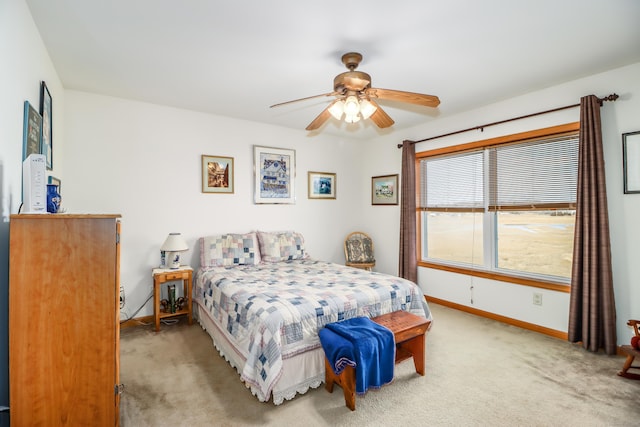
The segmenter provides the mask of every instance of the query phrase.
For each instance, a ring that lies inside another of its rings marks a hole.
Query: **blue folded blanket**
[[[327,324],[324,328],[319,331],[319,337],[327,358],[332,367],[334,372],[338,375],[348,366],[356,367],[356,393],[361,394],[365,393],[368,388],[378,388],[392,381],[394,376],[395,356],[395,345],[393,333],[388,329],[376,323],[365,317],[358,317],[349,319],[339,322]]]

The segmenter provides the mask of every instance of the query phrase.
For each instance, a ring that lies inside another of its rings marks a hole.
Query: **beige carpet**
[[[188,326],[184,320],[173,326],[163,326],[157,334],[150,325],[122,330],[121,336],[121,381],[125,386],[120,409],[122,426],[248,426],[253,425],[294,426],[386,426],[390,425],[439,426],[619,426],[640,425],[640,381],[627,380],[616,375],[623,362],[623,358],[590,353],[567,342],[432,304],[434,324],[427,336],[427,374],[423,377],[416,375],[411,360],[396,365],[396,377],[393,383],[356,399],[356,411],[352,412],[345,407],[342,391],[337,385],[331,395],[322,386],[281,405],[258,402],[240,381],[239,376],[217,353],[208,335],[196,324]]]

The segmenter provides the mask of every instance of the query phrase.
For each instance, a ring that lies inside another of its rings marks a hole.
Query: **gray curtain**
[[[399,256],[399,276],[417,283],[416,226],[416,203],[415,144],[410,141],[403,141],[402,152],[401,193],[400,241]]]
[[[609,226],[605,180],[605,174],[601,127],[600,108],[602,101],[595,96],[590,95],[581,98],[579,148],[578,186],[570,303],[568,338],[570,342],[581,342],[585,349],[595,352],[603,348],[607,354],[616,354],[616,314],[611,263]]]

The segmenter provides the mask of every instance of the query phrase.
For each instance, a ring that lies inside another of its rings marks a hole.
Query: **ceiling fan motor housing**
[[[338,75],[334,78],[334,90],[339,93],[343,94],[347,91],[361,92],[371,87],[371,76],[365,72],[357,71],[348,71],[350,72],[345,72]]]

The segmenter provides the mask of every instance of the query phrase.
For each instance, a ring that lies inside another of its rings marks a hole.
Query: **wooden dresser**
[[[120,252],[119,237],[120,215],[23,214],[10,217],[9,339],[10,420],[12,426],[52,425],[61,426],[119,426],[119,270]]]

